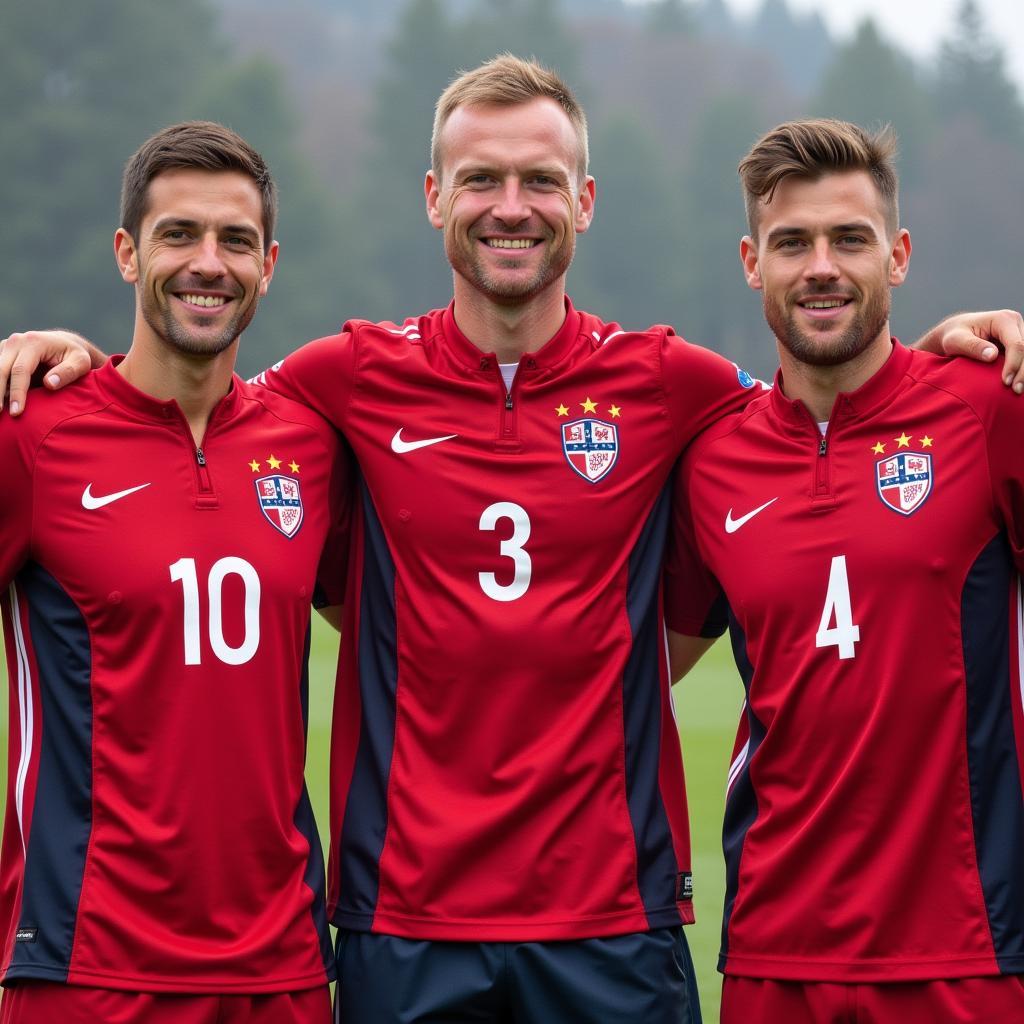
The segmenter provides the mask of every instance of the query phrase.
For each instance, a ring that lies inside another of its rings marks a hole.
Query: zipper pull
[[[820,440],[818,451],[818,456],[825,456],[827,453],[827,438],[823,435]]]
[[[197,464],[201,467],[205,467],[207,463],[205,455],[201,447],[197,447],[195,452]]]
[[[505,409],[510,412],[513,408],[513,401],[511,391],[507,391],[505,398]]]

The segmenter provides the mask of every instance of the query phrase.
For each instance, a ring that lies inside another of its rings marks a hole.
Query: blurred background
[[[226,121],[265,154],[282,188],[281,261],[271,292],[242,344],[241,370],[252,374],[308,338],[332,332],[350,315],[398,320],[448,302],[452,287],[439,236],[425,221],[422,190],[434,98],[455,74],[505,49],[557,67],[579,93],[588,111],[599,204],[591,233],[581,239],[568,290],[579,306],[630,328],[663,321],[764,376],[774,368],[774,346],[762,323],[759,299],[742,282],[736,247],[744,227],[735,165],[758,135],[788,117],[823,114],[896,127],[901,140],[902,218],[916,242],[910,280],[896,295],[894,331],[908,340],[953,309],[1020,305],[1024,109],[1011,53],[1024,62],[1024,37],[1013,47],[1013,22],[1024,23],[1017,0],[956,0],[929,3],[846,0],[812,6],[798,0],[401,0],[178,0],[173,4],[118,0],[8,0],[0,8],[0,244],[9,257],[0,280],[0,334],[40,326],[74,326],[111,352],[127,348],[133,299],[115,272],[111,250],[122,164],[147,134],[178,119],[201,117]]]

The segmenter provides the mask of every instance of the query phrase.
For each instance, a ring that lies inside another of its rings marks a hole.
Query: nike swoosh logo
[[[93,510],[101,508],[133,493],[150,486],[149,482],[117,492],[101,496],[94,496],[91,491],[91,482],[85,489],[81,499],[83,508]]]
[[[404,441],[401,436],[403,427],[396,432],[391,441],[391,447],[394,452],[402,454],[406,453],[458,437],[458,435],[454,434],[424,439],[416,441]]]
[[[732,519],[732,509],[730,508],[727,514],[725,522],[725,529],[728,534],[734,533],[750,520],[778,500],[778,496],[761,505],[757,508],[737,519]]]

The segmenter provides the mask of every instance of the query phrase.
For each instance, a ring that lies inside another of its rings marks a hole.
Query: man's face
[[[507,306],[527,302],[565,275],[574,254],[576,234],[588,228],[592,214],[594,190],[593,178],[579,179],[577,138],[570,120],[554,100],[539,98],[518,106],[469,106],[456,109],[441,133],[441,181],[428,171],[425,187],[430,222],[444,232],[446,254],[456,274],[493,302]]]
[[[765,316],[780,345],[780,354],[787,353],[798,361],[815,366],[835,366],[856,358],[875,342],[887,344],[891,289],[904,281],[910,252],[909,234],[901,229],[892,236],[887,228],[882,198],[867,171],[829,174],[814,182],[789,176],[780,183],[770,203],[759,203],[758,236],[756,243],[748,235],[741,243],[741,256],[749,286],[762,291]]]
[[[277,256],[277,242],[264,253],[261,197],[255,182],[241,172],[182,169],[161,173],[148,184],[147,209],[135,241],[121,229],[115,238],[115,252],[125,280],[136,285],[138,315],[156,338],[183,354],[213,357],[228,348],[252,320],[260,297],[266,293]]]

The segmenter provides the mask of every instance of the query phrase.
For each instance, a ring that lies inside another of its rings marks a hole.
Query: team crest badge
[[[876,477],[879,496],[888,507],[903,515],[909,515],[919,509],[931,492],[933,479],[931,455],[912,452],[901,452],[876,463]]]
[[[616,425],[595,419],[582,419],[561,425],[563,450],[571,468],[590,483],[596,483],[608,474],[616,463],[619,451],[618,435]]]
[[[265,517],[276,529],[289,538],[293,537],[298,530],[303,520],[303,508],[298,480],[282,475],[272,475],[259,478],[255,483],[261,509]]]

